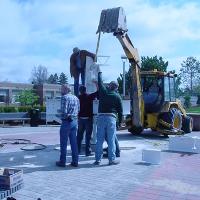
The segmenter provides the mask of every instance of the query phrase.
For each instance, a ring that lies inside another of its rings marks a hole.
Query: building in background
[[[0,105],[5,105],[18,104],[20,103],[15,100],[17,100],[17,96],[19,95],[21,91],[26,90],[34,89],[32,84],[16,83],[0,82]]]
[[[39,104],[41,105],[45,104],[47,98],[53,99],[52,98],[60,97],[61,95],[61,85],[55,84],[43,84],[41,85],[35,85],[34,88],[36,93],[39,97]]]
[[[39,103],[42,105],[44,105],[46,101],[47,98],[53,98],[60,97],[61,95],[61,85],[57,84],[46,84],[35,86],[37,85],[21,83],[16,83],[0,82],[0,106],[7,105],[19,105],[19,102],[17,102],[17,98],[22,91],[25,90],[29,90],[33,89],[39,97]],[[73,90],[73,85],[70,85],[72,90]]]

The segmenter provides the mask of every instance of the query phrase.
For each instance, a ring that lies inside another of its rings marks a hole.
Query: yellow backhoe
[[[126,123],[130,132],[134,134],[142,133],[143,129],[150,128],[153,130],[158,131],[165,135],[174,134],[191,133],[193,126],[193,119],[186,115],[186,112],[182,105],[180,101],[176,99],[175,94],[175,79],[176,75],[172,73],[168,73],[155,70],[153,71],[141,71],[140,58],[137,49],[133,45],[127,33],[128,31],[126,24],[126,17],[124,11],[122,7],[115,8],[102,10],[101,14],[98,28],[97,33],[99,34],[96,53],[98,52],[99,45],[102,31],[104,33],[112,33],[118,39],[121,44],[126,55],[131,65],[132,69],[131,109],[130,114],[127,118]]]

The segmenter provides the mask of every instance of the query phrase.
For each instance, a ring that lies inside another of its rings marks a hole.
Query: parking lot
[[[88,157],[81,155],[78,169],[67,166],[66,168],[60,168],[55,166],[55,161],[59,160],[59,151],[55,149],[59,144],[59,126],[45,126],[41,127],[24,127],[0,128],[0,139],[10,138],[31,140],[31,142],[46,145],[46,148],[42,150],[26,151],[19,149],[26,144],[7,144],[0,148],[0,167],[13,167],[23,169],[24,175],[24,188],[12,195],[18,200],[36,200],[40,197],[42,200],[93,199],[101,200],[104,199],[113,200],[117,199],[124,200],[155,200],[159,199],[164,200],[200,200],[200,167],[200,154],[181,153],[168,151],[168,144],[169,138],[167,138],[147,130],[141,136],[134,136],[126,131],[119,131],[117,135],[119,139],[121,150],[120,164],[115,166],[108,166],[108,159],[103,159],[100,166],[93,166],[94,156]],[[157,165],[152,165],[142,162],[142,149],[161,149],[161,164]],[[69,148],[67,160],[70,164],[71,158]],[[192,135],[200,136],[200,132],[193,132]],[[28,147],[34,147],[34,145]]]

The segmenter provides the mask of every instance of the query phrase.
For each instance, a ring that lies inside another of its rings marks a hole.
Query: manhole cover
[[[46,148],[46,146],[42,144],[32,143],[27,145],[26,145],[21,148],[21,150],[31,151],[38,150],[42,150]]]
[[[131,150],[136,149],[136,147],[120,147],[120,150]]]

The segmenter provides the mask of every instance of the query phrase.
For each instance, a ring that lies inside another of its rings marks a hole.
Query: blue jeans
[[[93,127],[93,122],[92,118],[85,119],[79,118],[78,127],[77,139],[78,149],[79,154],[81,151],[81,146],[83,138],[84,132],[86,131],[85,139],[86,145],[85,153],[86,155],[91,153],[91,150],[90,143]]]
[[[116,128],[116,118],[112,116],[106,115],[99,115],[97,121],[97,141],[96,146],[95,157],[96,161],[101,161],[101,160],[103,153],[103,143],[105,139],[106,138],[107,138],[108,150],[108,158],[110,162],[114,160],[115,160],[116,156],[115,155],[116,146],[115,146]]]
[[[71,122],[70,122],[66,120],[62,120],[62,123],[60,129],[60,162],[64,164],[66,163],[67,145],[68,138],[69,138],[71,147],[72,155],[72,162],[76,164],[78,164],[78,150],[76,137],[77,129],[77,119],[75,119]]]
[[[115,138],[115,142],[116,150],[115,154],[118,155],[120,155],[120,149],[118,139],[116,134]],[[108,154],[108,147],[103,150],[106,151]],[[107,138],[104,139],[107,141]]]
[[[77,69],[78,73],[78,75],[75,79],[74,77],[74,93],[77,97],[79,94],[79,77],[81,73],[81,79],[82,85],[85,85],[85,69]]]

